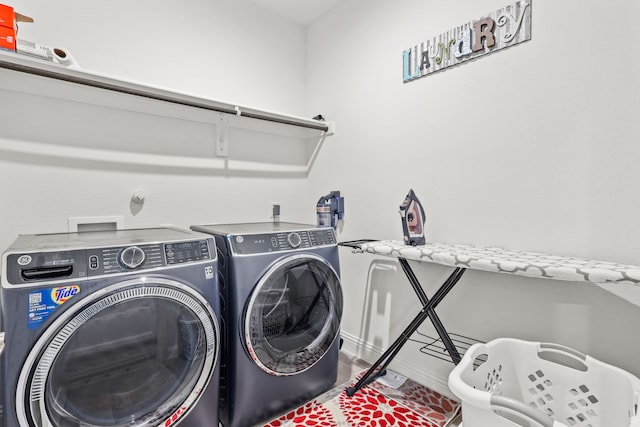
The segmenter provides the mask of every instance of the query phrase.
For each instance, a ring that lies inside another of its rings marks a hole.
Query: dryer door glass
[[[328,350],[338,335],[342,310],[342,291],[337,273],[324,259],[310,255],[298,255],[287,258],[271,267],[256,286],[246,307],[245,322],[245,338],[248,349],[253,359],[261,369],[273,375],[292,375],[303,371],[314,365]]]
[[[139,283],[113,292],[78,310],[50,339],[37,365],[30,385],[31,417],[37,426],[158,426],[173,416],[177,418],[187,412],[208,382],[215,363],[217,352],[217,326],[208,304],[186,286],[181,289],[164,285]]]

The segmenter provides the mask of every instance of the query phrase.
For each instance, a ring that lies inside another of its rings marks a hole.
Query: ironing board
[[[541,253],[517,251],[494,247],[479,247],[468,245],[441,243],[429,243],[418,246],[407,246],[400,240],[359,240],[339,243],[352,249],[354,253],[367,253],[397,258],[406,276],[422,304],[422,309],[396,340],[371,367],[357,383],[347,389],[347,395],[352,396],[361,388],[385,373],[386,368],[410,337],[426,319],[430,319],[452,362],[456,364],[460,362],[461,356],[435,311],[436,307],[460,279],[466,270],[470,269],[548,279],[578,282],[591,282],[635,304],[640,306],[640,267],[609,262],[558,256]],[[408,260],[449,266],[456,268],[429,300],[409,264]]]

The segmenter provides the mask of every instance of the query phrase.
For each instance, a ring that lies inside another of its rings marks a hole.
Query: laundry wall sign
[[[513,3],[491,13],[427,40],[403,52],[403,77],[405,83],[461,63],[531,39],[531,0],[526,0]]]

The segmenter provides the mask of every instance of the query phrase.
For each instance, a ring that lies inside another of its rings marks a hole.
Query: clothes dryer
[[[215,235],[221,278],[223,330],[220,405],[220,421],[226,427],[246,427],[265,421],[310,399],[331,388],[337,376],[340,322],[342,311],[342,293],[339,276],[338,250],[334,229],[292,223],[256,223],[248,224],[210,225],[192,226],[191,229]]]
[[[161,426],[200,427],[217,425],[219,366],[219,293],[216,274],[217,263],[214,239],[209,236],[187,230],[165,228],[60,234],[21,235],[3,255],[0,293],[5,341],[5,349],[2,359],[5,427],[106,427]]]

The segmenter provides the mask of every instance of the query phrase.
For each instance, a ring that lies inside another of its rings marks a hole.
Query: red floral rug
[[[445,427],[456,417],[460,409],[459,403],[411,380],[406,380],[400,388],[394,389],[376,381],[360,390],[351,397],[347,396],[345,390],[348,384],[343,384],[329,391],[310,402],[264,425],[263,427],[421,427]],[[353,384],[361,374],[349,384]]]

